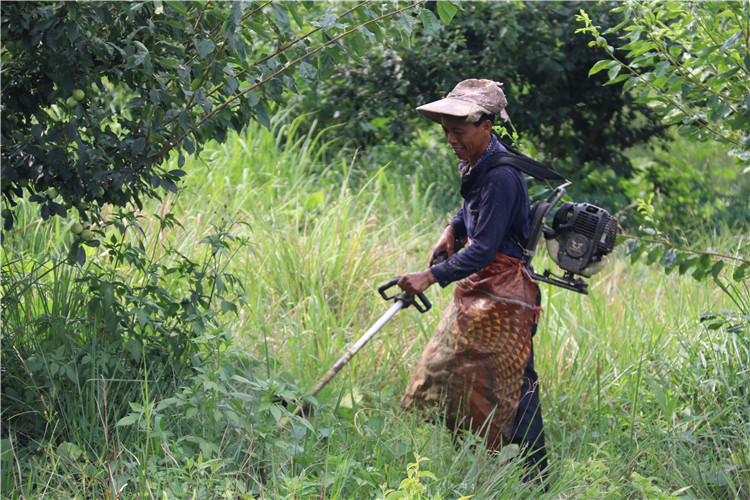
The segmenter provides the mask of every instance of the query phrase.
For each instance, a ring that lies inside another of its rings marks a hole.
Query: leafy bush
[[[674,2],[658,3],[629,0],[615,9],[622,20],[615,25],[606,22],[604,29],[582,9],[577,19],[582,26],[576,31],[591,36],[590,45],[608,56],[590,68],[589,75],[607,73],[607,85],[624,84],[624,89],[635,96],[636,102],[648,105],[659,116],[662,125],[674,127],[684,138],[679,149],[673,148],[667,155],[657,152],[650,162],[641,162],[641,178],[651,183],[655,202],[667,211],[662,218],[680,226],[701,223],[711,225],[725,221],[740,231],[747,226],[750,147],[750,109],[747,97],[748,55],[744,20],[748,13],[748,4],[740,2]],[[719,179],[718,183],[706,182],[706,178]],[[701,165],[696,165],[695,158],[702,158]],[[726,161],[728,154],[735,161]]]
[[[662,4],[636,0],[629,0],[615,10],[622,18],[621,23],[601,30],[585,11],[577,19],[585,25],[577,31],[587,33],[594,39],[589,45],[602,50],[609,56],[590,68],[591,75],[607,70],[608,85],[625,82],[625,89],[637,96],[637,102],[647,103],[662,117],[665,124],[679,125],[682,132],[701,141],[708,139],[722,141],[731,153],[746,162],[750,159],[750,104],[747,100],[748,52],[745,20],[750,9],[744,2],[671,2]],[[610,44],[604,35],[614,35],[618,40],[619,48]]]
[[[113,214],[107,223],[117,227],[119,233],[104,241],[101,257],[82,267],[71,267],[58,254],[39,261],[22,251],[23,242],[14,238],[6,242],[2,267],[3,305],[2,309],[3,419],[18,446],[46,446],[65,441],[93,447],[84,453],[97,455],[103,451],[97,442],[128,409],[128,402],[170,393],[188,375],[206,362],[206,354],[200,343],[216,336],[217,311],[235,311],[241,284],[221,268],[229,247],[229,236],[223,232],[203,238],[201,244],[209,247],[202,259],[194,260],[168,246],[164,255],[157,258],[139,235],[144,232],[137,217]],[[169,231],[179,224],[169,214],[159,221],[159,231]],[[177,282],[171,279],[176,273],[187,278]]]

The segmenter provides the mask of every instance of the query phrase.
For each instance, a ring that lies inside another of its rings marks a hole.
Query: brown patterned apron
[[[470,430],[485,437],[487,446],[493,450],[510,441],[520,396],[523,375],[531,354],[531,329],[538,321],[539,308],[536,304],[538,286],[520,260],[498,253],[491,264],[457,283],[453,299],[443,314],[436,330],[417,364],[400,405],[407,408],[414,406],[439,409],[452,429],[460,428]]]

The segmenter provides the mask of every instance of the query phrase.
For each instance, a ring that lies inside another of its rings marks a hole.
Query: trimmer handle
[[[446,251],[435,251],[430,262],[430,267],[432,267],[441,263],[445,261],[449,258],[448,252]]]
[[[393,295],[386,295],[385,291],[397,284],[400,278],[394,278],[378,288],[378,291],[383,299],[390,300],[402,301],[404,309],[412,304],[421,313],[427,312],[432,307],[429,301],[423,293],[418,293],[416,297],[420,299],[421,305],[415,298],[415,296],[410,295],[403,291],[400,293]]]

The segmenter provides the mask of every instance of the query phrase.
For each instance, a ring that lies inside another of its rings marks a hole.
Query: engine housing
[[[557,255],[552,255],[553,259],[562,269],[579,275],[590,276],[589,270],[591,265],[600,262],[614,247],[616,239],[617,220],[602,208],[586,203],[564,202],[555,214],[552,223],[552,231],[545,235],[546,239],[554,238],[558,244]]]

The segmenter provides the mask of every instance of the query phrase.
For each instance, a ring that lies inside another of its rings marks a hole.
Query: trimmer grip
[[[414,297],[410,295],[411,302],[420,313],[424,313],[431,309],[432,306],[430,302],[422,292],[421,292],[416,295],[420,300],[422,304],[416,301]]]
[[[396,298],[396,295],[392,296],[386,295],[385,291],[393,286],[397,284],[400,278],[397,277],[392,279],[378,288],[378,291],[384,300],[391,300]]]
[[[447,251],[435,251],[430,262],[430,267],[432,267],[441,263],[447,260],[449,256]]]

